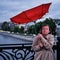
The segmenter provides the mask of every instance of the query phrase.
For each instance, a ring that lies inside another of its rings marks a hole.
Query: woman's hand
[[[40,41],[39,46],[42,47],[43,47],[43,45]]]
[[[41,38],[39,39],[43,38],[43,35],[42,34],[38,34],[38,38]]]

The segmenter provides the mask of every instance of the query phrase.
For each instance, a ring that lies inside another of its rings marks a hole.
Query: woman
[[[49,25],[45,24],[46,25],[43,25],[41,29],[41,33],[38,34],[35,38],[35,40],[33,40],[32,49],[35,51],[34,60],[55,60],[53,52],[52,47],[54,43],[54,36],[52,34],[48,34],[51,32],[50,31]]]

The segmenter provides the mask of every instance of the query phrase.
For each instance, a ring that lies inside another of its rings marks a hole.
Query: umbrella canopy
[[[24,11],[17,15],[9,19],[13,22],[19,24],[28,23],[29,22],[36,21],[38,19],[42,18],[48,11],[51,4],[52,3],[46,3],[48,4],[43,4],[38,6],[25,11]]]

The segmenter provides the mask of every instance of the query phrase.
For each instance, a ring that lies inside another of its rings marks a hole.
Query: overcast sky
[[[20,13],[21,13],[21,12],[34,7],[45,3],[49,3],[52,2],[51,6],[50,7],[49,11],[42,19],[43,21],[43,19],[51,17],[52,18],[58,18],[59,20],[60,16],[60,0],[0,0],[0,22],[6,21],[10,21],[10,18]]]

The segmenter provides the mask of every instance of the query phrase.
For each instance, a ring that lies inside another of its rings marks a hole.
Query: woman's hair
[[[40,29],[40,33],[42,33],[42,27],[47,26],[48,26],[50,31],[49,34],[51,34],[51,29],[49,25],[45,23],[43,23]]]

